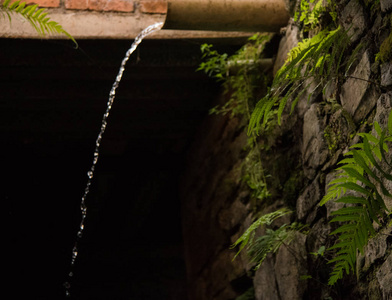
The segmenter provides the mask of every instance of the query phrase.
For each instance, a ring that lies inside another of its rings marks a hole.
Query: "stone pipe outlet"
[[[167,14],[165,22],[162,29],[193,30],[222,31],[263,32],[277,32],[288,23],[289,15],[284,0],[167,0]]]

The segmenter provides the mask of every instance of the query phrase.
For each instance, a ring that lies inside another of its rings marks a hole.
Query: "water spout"
[[[145,28],[136,38],[126,53],[121,63],[118,73],[110,91],[106,109],[101,122],[101,128],[98,134],[95,144],[95,148],[93,156],[93,161],[90,169],[87,173],[87,183],[80,203],[81,221],[72,252],[71,264],[70,265],[70,270],[68,274],[68,279],[64,284],[66,297],[70,297],[71,295],[70,291],[72,278],[75,272],[73,272],[78,253],[78,245],[81,238],[82,238],[85,225],[85,220],[87,216],[87,212],[86,199],[90,191],[90,187],[94,176],[94,172],[98,161],[102,137],[105,132],[109,115],[116,95],[116,91],[121,81],[125,68],[127,62],[132,54],[145,37],[161,29],[163,22],[159,22]]]
[[[264,32],[278,32],[282,27],[286,26],[289,19],[289,15],[285,5],[284,0],[192,0],[168,0],[167,14],[163,29],[194,30],[225,31]]]

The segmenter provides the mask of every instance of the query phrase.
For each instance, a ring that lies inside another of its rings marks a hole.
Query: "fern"
[[[68,32],[64,30],[62,26],[56,22],[51,20],[44,8],[38,9],[38,4],[30,5],[26,5],[26,2],[16,1],[11,3],[11,0],[5,0],[2,5],[0,10],[0,14],[4,15],[5,13],[8,17],[10,22],[12,21],[11,15],[16,14],[22,17],[27,20],[36,31],[41,35],[51,34],[56,33],[65,35],[75,43],[76,47],[78,45],[76,41]]]
[[[328,250],[337,250],[336,257],[328,262],[335,264],[329,280],[330,285],[334,284],[346,274],[354,273],[358,251],[362,254],[370,238],[374,236],[376,232],[373,226],[373,222],[380,225],[385,213],[390,213],[384,202],[383,197],[392,198],[392,195],[384,185],[384,180],[392,181],[391,169],[392,163],[386,154],[389,150],[388,143],[392,141],[392,110],[389,116],[387,129],[382,130],[378,123],[374,121],[374,134],[368,133],[359,133],[363,141],[352,146],[350,151],[345,154],[345,158],[339,162],[340,166],[336,169],[339,173],[338,177],[329,183],[329,187],[326,194],[321,201],[320,206],[332,200],[346,206],[332,213],[334,217],[330,222],[336,222],[343,223],[330,235],[338,235],[338,242]]]
[[[258,238],[251,244],[247,252],[252,262],[256,263],[255,269],[257,270],[261,265],[269,253],[276,253],[282,245],[288,246],[295,237],[296,232],[303,232],[307,229],[307,225],[305,225],[298,223],[293,223],[289,225],[285,224],[276,230],[266,229],[266,234]]]
[[[223,82],[225,93],[231,92],[229,101],[222,105],[214,107],[210,111],[211,114],[226,114],[230,113],[231,116],[244,115],[249,117],[250,112],[249,103],[252,102],[256,88],[263,85],[264,76],[258,72],[250,72],[257,67],[257,62],[262,55],[266,44],[270,39],[272,35],[264,34],[255,34],[248,39],[248,43],[238,50],[235,54],[230,56],[225,53],[221,54],[217,51],[213,50],[213,46],[208,44],[203,44],[201,47],[203,61],[199,66],[198,71],[203,71],[209,76]],[[232,67],[236,67],[238,71],[234,73],[230,72]]]
[[[235,259],[242,250],[247,246],[247,253],[250,258],[250,261],[256,263],[256,269],[258,269],[269,253],[275,253],[283,244],[288,245],[294,238],[296,232],[305,230],[308,227],[299,223],[294,223],[289,225],[285,224],[275,231],[267,227],[265,235],[255,239],[255,230],[261,227],[271,225],[274,220],[287,214],[292,213],[292,211],[285,208],[283,208],[273,212],[262,216],[255,221],[231,247],[232,248],[239,246],[239,249],[234,258]]]
[[[281,116],[289,100],[292,99],[291,106],[291,113],[293,111],[299,99],[307,90],[313,82],[319,82],[309,96],[321,85],[325,86],[329,81],[337,77],[341,68],[343,55],[349,44],[349,39],[345,30],[340,27],[332,31],[324,30],[309,39],[305,39],[301,42],[289,52],[286,62],[277,73],[268,94],[258,102],[251,116],[248,129],[248,135],[255,131],[256,135],[265,126],[272,115],[272,110],[277,110],[278,124],[281,125]]]
[[[251,225],[242,235],[231,247],[232,248],[239,246],[239,250],[238,251],[234,258],[244,249],[244,247],[248,245],[252,245],[254,238],[255,234],[255,230],[265,225],[269,225],[276,219],[282,216],[292,212],[293,211],[286,209],[288,208],[283,208],[268,214],[264,215],[259,218],[254,222]]]
[[[308,29],[313,29],[318,26],[320,17],[323,12],[325,11],[325,7],[323,5],[323,1],[321,0],[310,0],[309,2],[306,0],[301,0],[300,5],[300,10],[296,12],[294,17],[294,21],[299,21],[303,24],[305,32],[306,31],[310,30]],[[313,8],[309,7],[313,4]]]

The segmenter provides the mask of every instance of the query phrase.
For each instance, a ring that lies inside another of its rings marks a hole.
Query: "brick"
[[[140,1],[140,9],[142,13],[149,13],[162,14],[166,14],[167,12],[167,2],[162,0],[153,0],[149,1]]]
[[[134,4],[132,0],[65,0],[65,9],[85,10],[104,11],[127,12],[134,12]]]
[[[108,1],[106,0],[89,0],[88,3],[88,9],[93,10],[100,11],[104,11],[104,9]]]
[[[33,4],[37,4],[39,7],[54,8],[59,7],[60,5],[60,0],[31,0],[33,1],[25,0],[20,1],[23,2],[27,2],[25,3],[29,5]],[[16,0],[12,1],[10,2],[13,2],[18,1]]]
[[[109,0],[106,5],[104,9],[104,11],[108,11],[127,12],[133,12],[134,10],[134,5],[133,1],[125,0]]]
[[[88,9],[88,0],[65,0],[65,8],[68,9],[86,10]]]

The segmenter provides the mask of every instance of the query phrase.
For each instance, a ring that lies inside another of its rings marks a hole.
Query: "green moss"
[[[328,125],[325,129],[324,132],[324,137],[327,143],[330,154],[332,154],[336,152],[336,150],[337,150],[342,138],[341,133],[341,131],[337,130],[336,132],[332,127]]]
[[[392,31],[391,33],[383,42],[380,47],[380,52],[376,55],[376,59],[382,61],[380,62],[384,63],[391,60],[392,58]]]
[[[391,61],[392,57],[392,30],[389,35],[381,44],[379,53],[376,54],[376,61],[380,61],[383,63],[390,61]],[[390,22],[392,26],[392,13],[390,16]]]

